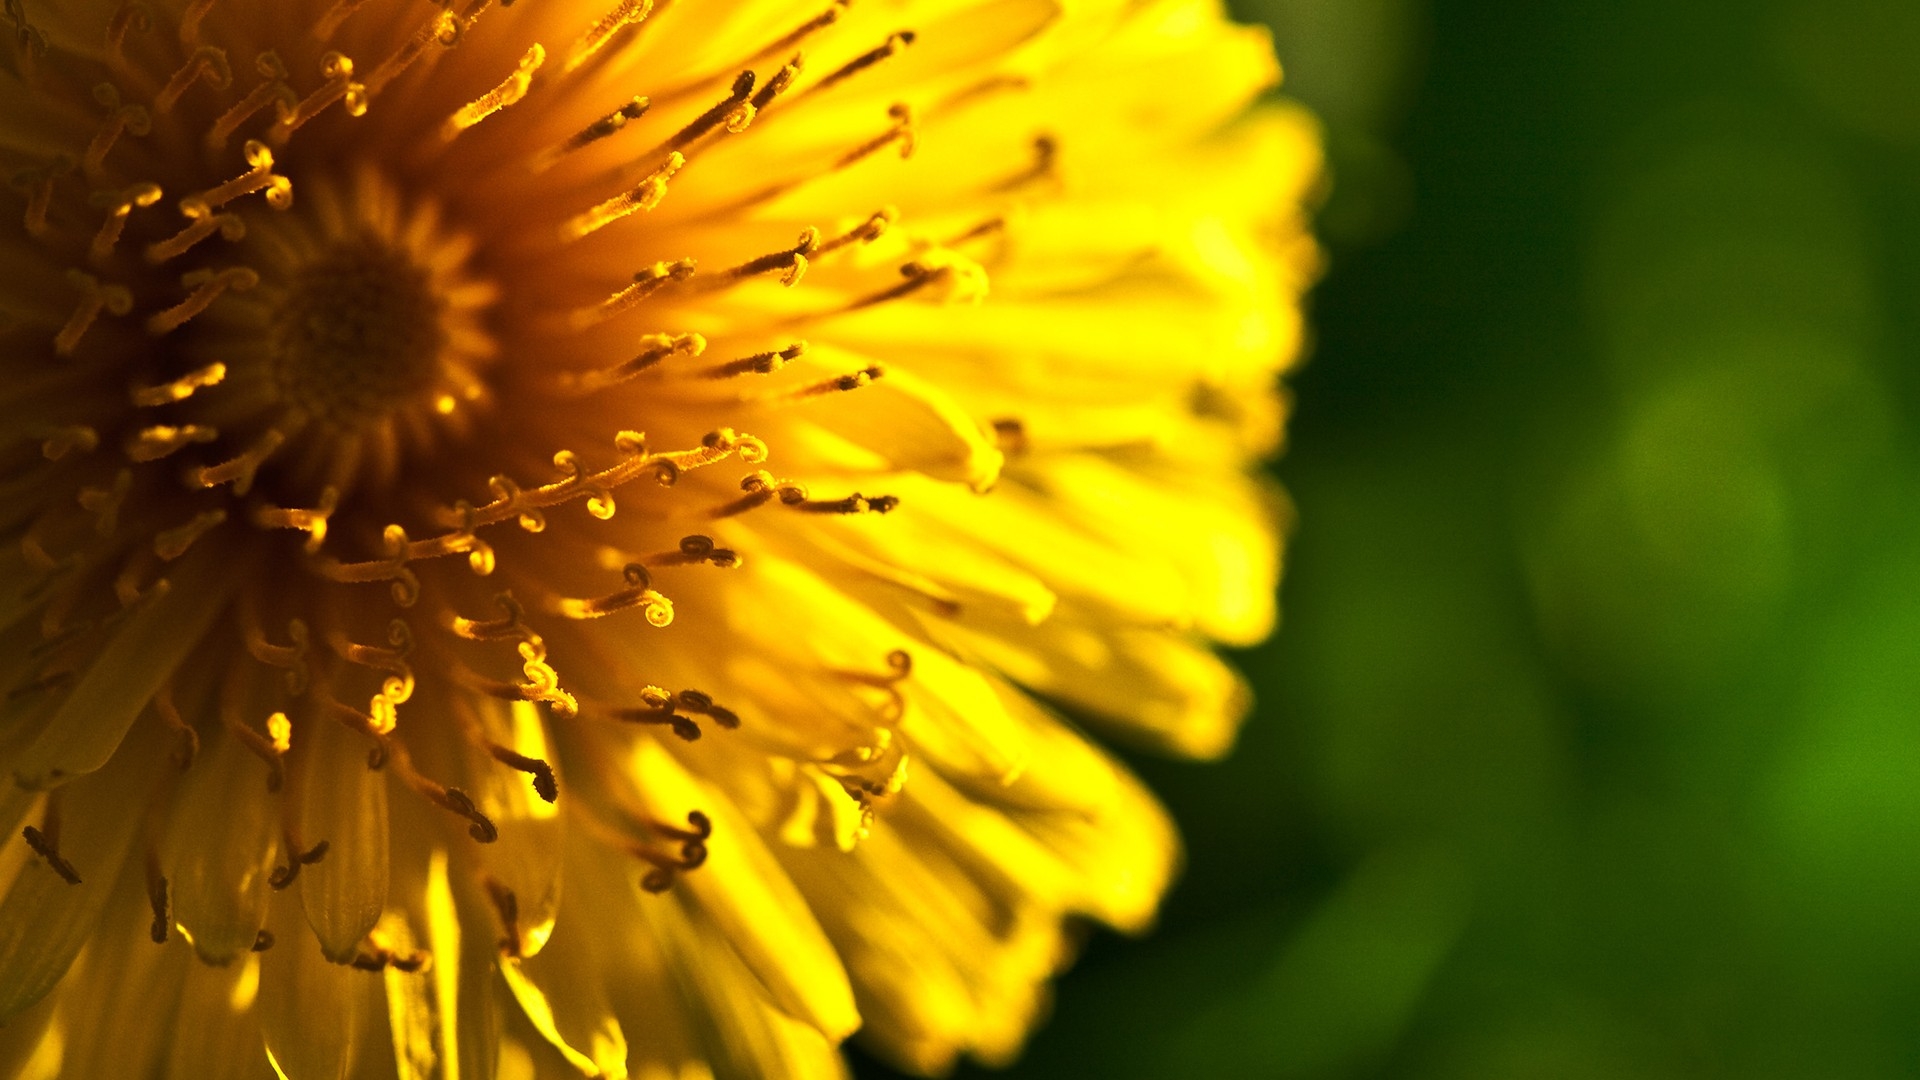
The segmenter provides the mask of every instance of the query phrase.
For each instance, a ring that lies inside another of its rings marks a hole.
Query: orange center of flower
[[[331,426],[357,429],[388,414],[396,403],[420,396],[435,384],[448,337],[440,318],[446,302],[433,291],[427,271],[376,238],[362,235],[333,248],[299,270],[290,283],[287,304],[275,313],[269,332],[273,382],[282,401]]]

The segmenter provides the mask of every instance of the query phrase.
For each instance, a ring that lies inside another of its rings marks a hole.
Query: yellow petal
[[[845,971],[805,900],[761,842],[750,822],[736,812],[728,798],[696,779],[652,739],[636,740],[631,765],[639,789],[661,821],[684,822],[691,810],[706,813],[714,826],[704,866],[681,875],[674,887],[694,899],[780,1007],[837,1043],[860,1025]]]
[[[268,883],[279,857],[282,796],[267,792],[265,766],[235,739],[220,732],[202,752],[182,780],[161,850],[162,864],[172,892],[172,919],[186,930],[198,955],[209,964],[224,965],[249,952],[265,924],[270,892]]]
[[[323,858],[301,869],[298,880],[302,907],[323,954],[337,964],[352,962],[363,939],[378,921],[387,899],[389,880],[387,772],[366,767],[371,741],[348,731],[330,719],[314,715],[303,726],[302,755],[294,769],[299,781],[299,840],[310,849],[323,841],[329,846]]]
[[[360,1036],[361,1004],[358,999],[378,977],[328,960],[290,903],[275,904],[269,926],[277,943],[262,955],[259,991],[254,1013],[277,1074],[289,1080],[344,1080],[353,1064]],[[303,878],[315,868],[309,866],[302,874]]]

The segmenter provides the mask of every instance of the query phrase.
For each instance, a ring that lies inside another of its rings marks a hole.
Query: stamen
[[[629,26],[637,25],[649,16],[653,7],[653,0],[622,0],[615,8],[591,27],[576,43],[570,51],[565,69],[566,73],[572,73],[608,44],[616,33]]]
[[[173,686],[170,679],[156,693],[153,699],[154,710],[165,726],[174,733],[176,745],[171,757],[178,769],[184,771],[190,767],[197,757],[200,745],[198,733],[184,718],[175,704]]]
[[[109,115],[82,155],[80,164],[83,171],[90,176],[100,171],[106,157],[123,134],[145,137],[151,130],[151,117],[146,108],[137,105],[123,104],[117,87],[111,83],[100,83],[93,88],[93,96],[95,101],[109,110]]]
[[[896,103],[889,107],[888,115],[894,122],[887,132],[848,152],[834,164],[833,170],[837,171],[848,167],[896,142],[900,145],[900,156],[903,160],[911,157],[917,145],[917,136],[912,109],[907,103]]]
[[[153,917],[150,929],[151,940],[156,944],[166,944],[171,926],[169,910],[168,881],[161,872],[157,854],[149,850],[146,860],[146,878],[147,892]]]
[[[719,288],[763,273],[780,272],[782,284],[788,287],[796,285],[804,275],[809,266],[809,259],[820,250],[820,235],[817,229],[810,227],[802,232],[793,248],[758,257],[706,280],[709,288]]]
[[[194,291],[186,299],[173,307],[151,316],[146,323],[147,332],[156,338],[170,334],[207,309],[213,302],[230,289],[237,292],[249,291],[261,282],[258,273],[247,267],[233,267],[220,270],[198,270],[183,276],[182,284]]]
[[[89,259],[97,267],[105,265],[111,258],[113,248],[124,231],[126,221],[133,209],[149,207],[158,202],[164,193],[159,186],[151,183],[137,183],[119,193],[101,193],[95,196],[95,204],[103,206],[108,212],[89,249]]]
[[[269,135],[278,144],[283,144],[300,128],[337,102],[344,102],[347,113],[353,117],[363,116],[367,112],[369,95],[365,85],[353,79],[354,65],[350,58],[338,52],[330,52],[322,58],[321,73],[325,83],[291,109],[280,107],[278,121]]]
[[[288,629],[291,645],[281,646],[268,641],[259,625],[256,612],[247,609],[243,618],[244,629],[243,638],[249,654],[258,662],[286,670],[285,682],[288,692],[295,697],[303,694],[309,685],[310,675],[307,659],[310,642],[308,628],[301,619],[289,620]]]
[[[251,952],[258,953],[268,951],[274,946],[276,940],[273,934],[264,928],[257,932],[255,941],[250,948]]]
[[[233,74],[225,50],[212,46],[201,46],[161,89],[154,99],[154,111],[163,115],[170,113],[183,94],[196,82],[203,82],[215,91],[224,91],[232,85]]]
[[[190,445],[210,443],[220,438],[217,429],[200,425],[187,425],[181,426],[157,425],[136,431],[128,438],[125,448],[126,455],[135,463],[145,463],[162,459]]]
[[[330,847],[330,841],[322,840],[310,849],[303,850],[297,839],[290,832],[286,837],[284,846],[288,856],[288,865],[276,868],[269,877],[269,885],[276,890],[284,890],[296,881],[302,867],[316,864],[324,858]]]
[[[130,393],[131,402],[138,407],[158,407],[186,400],[199,390],[218,385],[225,379],[227,368],[223,363],[215,362],[172,381],[149,387],[135,387]]]
[[[86,454],[97,448],[99,441],[98,436],[93,428],[83,425],[69,425],[48,429],[38,429],[30,436],[42,439],[42,456],[49,461],[58,461],[77,450]]]
[[[557,614],[576,620],[594,619],[634,607],[643,607],[646,619],[652,626],[665,627],[672,623],[674,616],[673,604],[667,597],[653,590],[650,575],[643,564],[629,563],[622,572],[628,588],[597,598],[554,598],[550,608]]]
[[[189,487],[211,488],[232,482],[235,495],[247,495],[259,466],[285,442],[285,435],[274,429],[270,429],[243,453],[218,465],[195,467],[187,472],[184,479]]]
[[[408,974],[418,973],[426,969],[431,961],[431,953],[417,950],[404,955],[395,952],[375,942],[369,950],[356,956],[349,964],[354,969],[371,972],[379,972],[390,968]]]
[[[758,78],[752,70],[744,70],[735,78],[728,96],[701,114],[642,159],[649,160],[661,154],[685,149],[701,137],[724,124],[728,130],[737,133],[749,125],[756,111],[750,101]]]
[[[784,368],[787,363],[806,354],[809,345],[804,341],[799,341],[783,349],[761,353],[711,368],[703,373],[706,378],[722,379],[751,374],[773,374]]]
[[[1008,223],[1005,217],[997,216],[986,220],[946,241],[942,246],[951,248],[960,246],[973,240],[999,234],[1005,231]]]
[[[151,550],[163,561],[170,562],[176,560],[186,553],[195,542],[213,529],[225,523],[229,514],[223,509],[215,509],[200,513],[184,524],[159,532],[154,539]]]
[[[930,266],[918,261],[901,267],[903,282],[880,292],[854,301],[842,308],[836,313],[846,313],[860,310],[907,296],[932,286],[952,285],[958,272],[953,264]]]
[[[40,827],[26,826],[22,834],[29,847],[47,863],[49,867],[70,885],[78,885],[83,882],[72,864],[58,852],[60,827],[59,801],[62,793],[57,789],[47,794]]]
[[[345,20],[366,4],[368,0],[337,0],[315,24],[311,31],[314,39],[323,43],[331,40],[334,34]]]
[[[268,204],[278,210],[288,210],[292,204],[292,182],[272,172],[275,161],[272,151],[266,144],[257,140],[249,140],[242,150],[250,167],[249,171],[224,184],[200,193],[182,204],[182,213],[191,218],[198,216],[198,211],[216,209],[237,198],[260,191],[266,191]]]
[[[688,689],[680,692],[677,698],[678,706],[688,712],[710,717],[723,728],[730,730],[739,729],[740,719],[733,711],[715,703],[710,695],[698,690]]]
[[[362,583],[391,582],[391,596],[400,607],[411,607],[419,598],[419,584],[417,576],[407,567],[409,542],[405,530],[397,524],[389,524],[383,532],[384,558],[352,563],[330,558],[317,560],[313,565],[322,576],[339,583]]]
[[[668,726],[678,738],[688,742],[697,741],[702,735],[702,730],[696,721],[681,712],[710,716],[725,729],[738,729],[740,719],[732,711],[716,705],[708,694],[690,689],[673,696],[660,687],[646,686],[640,693],[643,707],[612,709],[609,715],[620,722]]]
[[[1001,418],[993,421],[991,425],[996,448],[1010,457],[1024,455],[1030,448],[1029,437],[1023,422],[1016,418]]]
[[[179,26],[179,38],[184,48],[191,49],[197,47],[200,39],[200,25],[212,8],[217,0],[192,0],[183,13]]]
[[[491,820],[479,811],[469,795],[459,788],[444,786],[424,776],[414,769],[403,744],[396,742],[391,760],[395,771],[410,788],[440,807],[469,821],[468,833],[477,843],[488,844],[497,841],[499,835],[497,827]]]
[[[885,376],[885,369],[879,365],[872,365],[860,371],[821,382],[781,395],[787,400],[801,400],[838,393],[848,392],[869,386],[875,381]]]
[[[524,755],[503,746],[488,741],[487,747],[491,755],[502,764],[531,776],[536,793],[546,802],[550,804],[557,802],[557,780],[550,764],[544,760]]]
[[[846,515],[870,513],[886,514],[898,507],[899,498],[889,495],[869,498],[856,493],[840,500],[814,500],[805,486],[788,480],[779,480],[763,470],[754,473],[743,479],[740,487],[747,495],[709,511],[709,515],[716,518],[733,516],[767,504],[777,498],[782,505],[804,512],[812,513]]]
[[[861,224],[836,237],[821,244],[816,254],[824,255],[856,243],[864,245],[879,239],[897,223],[899,214],[895,208],[889,206],[877,211]]]
[[[251,515],[255,524],[265,528],[285,528],[303,531],[309,534],[304,546],[308,554],[317,553],[327,538],[330,517],[338,508],[339,490],[330,486],[323,490],[317,506],[311,509],[300,508],[286,509],[263,504],[253,508]]]
[[[664,199],[670,181],[686,163],[685,157],[677,151],[668,154],[666,160],[631,189],[569,220],[562,228],[562,238],[566,240],[580,239],[636,212],[653,209]],[[683,260],[690,273],[692,260]]]
[[[592,308],[576,310],[571,318],[575,329],[585,329],[616,317],[629,311],[668,284],[685,280],[694,273],[695,264],[693,259],[683,259],[671,264],[660,262],[634,275],[633,283]]]
[[[1001,182],[991,189],[997,192],[1015,191],[1029,184],[1056,176],[1059,147],[1057,139],[1051,135],[1039,134],[1032,139],[1033,162],[1028,168]]]
[[[152,29],[152,15],[146,4],[128,0],[115,13],[109,20],[106,37],[108,58],[111,66],[124,74],[128,68],[125,50],[126,36],[130,29],[137,29],[144,34]]]
[[[828,7],[820,14],[756,53],[754,59],[785,52],[799,45],[816,33],[838,22],[849,6],[849,0],[832,0]]]
[[[224,147],[233,134],[250,119],[272,104],[279,102],[284,110],[297,107],[298,96],[285,81],[290,74],[284,63],[275,52],[267,51],[256,57],[255,70],[264,80],[217,119],[207,135],[206,144],[213,149]]]
[[[447,49],[458,43],[465,31],[465,26],[451,10],[442,10],[419,28],[398,50],[378,67],[366,83],[368,96],[377,94],[414,64],[430,45],[437,44]]]
[[[804,58],[797,53],[790,61],[776,72],[753,96],[749,103],[751,112],[749,118],[762,112],[780,95],[790,88],[802,72],[804,65]],[[733,128],[736,134],[741,129]]]
[[[641,339],[642,351],[628,361],[610,368],[594,371],[560,374],[559,383],[564,390],[576,393],[591,393],[626,382],[666,359],[677,356],[697,357],[703,353],[707,343],[705,338],[698,334],[674,335],[649,335]]]
[[[544,47],[535,42],[522,58],[515,73],[486,94],[453,113],[443,125],[442,136],[445,141],[450,141],[495,113],[521,101],[530,90],[534,73],[543,65],[546,55]]]
[[[50,164],[40,169],[25,170],[12,175],[11,182],[14,186],[27,188],[28,196],[23,222],[26,233],[34,239],[45,239],[51,231],[48,216],[57,180],[72,173],[77,167],[77,162],[70,156],[62,154],[55,157]]]
[[[339,656],[351,663],[386,673],[388,677],[383,681],[381,696],[389,706],[396,706],[410,700],[415,686],[414,672],[407,659],[412,653],[414,644],[409,625],[404,620],[395,618],[390,622],[388,632],[389,648],[357,644],[348,639],[343,632],[334,632],[328,639],[330,645]]]
[[[78,270],[68,270],[68,281],[81,291],[82,295],[74,311],[55,338],[54,347],[57,356],[72,357],[77,350],[81,340],[103,311],[116,317],[122,317],[132,312],[133,300],[131,292],[123,286],[117,285],[102,286],[97,278]]]
[[[490,875],[482,875],[482,883],[492,902],[503,929],[503,935],[498,942],[498,946],[504,955],[517,958],[522,954],[518,922],[518,908],[517,897],[511,889]]]
[[[693,870],[704,864],[707,856],[706,842],[712,835],[711,822],[704,813],[697,810],[688,813],[688,820],[693,830],[683,830],[657,822],[652,823],[653,830],[681,843],[681,851],[677,859],[638,845],[628,848],[633,855],[651,864],[654,868],[642,878],[641,887],[651,893],[662,893],[671,887],[679,873]]]
[[[738,567],[742,560],[736,552],[730,549],[716,547],[712,539],[704,535],[690,535],[681,540],[677,551],[648,556],[644,560],[645,565],[655,567],[706,564],[723,569],[732,569]]]
[[[217,232],[228,242],[238,242],[246,236],[246,225],[238,215],[231,213],[216,213],[195,199],[190,198],[182,201],[180,210],[192,222],[173,237],[147,245],[144,253],[146,261],[152,265],[158,265],[185,253],[197,244]]]
[[[811,96],[828,90],[849,78],[898,54],[915,42],[917,36],[912,30],[894,32],[879,46],[858,57],[826,76],[819,82],[808,88],[803,97]]]
[[[647,97],[635,96],[627,103],[576,133],[559,146],[546,151],[535,158],[532,167],[536,173],[545,172],[565,156],[617,133],[624,129],[630,121],[637,120],[647,112],[651,104]]]

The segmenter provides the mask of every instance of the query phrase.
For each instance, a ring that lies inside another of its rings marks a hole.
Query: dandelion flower
[[[1310,126],[1286,110],[1246,110],[1277,73],[1264,36],[1229,24],[1209,0],[445,0],[3,0],[0,49],[0,435],[0,613],[0,1072],[33,1076],[340,1076],[837,1076],[846,1037],[914,1071],[1015,1054],[1083,923],[1142,929],[1169,879],[1178,844],[1153,799],[1074,725],[1197,756],[1225,749],[1244,695],[1208,643],[1257,641],[1270,626],[1277,501],[1247,470],[1278,441],[1277,373],[1297,348],[1297,298],[1315,263],[1298,211],[1317,164]]]

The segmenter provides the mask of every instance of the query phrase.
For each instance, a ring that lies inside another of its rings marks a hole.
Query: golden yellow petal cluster
[[[1081,721],[1177,754],[1223,751],[1245,696],[1209,643],[1256,641],[1270,629],[1280,500],[1248,471],[1279,439],[1277,375],[1299,347],[1298,297],[1317,267],[1300,208],[1318,172],[1312,127],[1289,110],[1248,107],[1278,76],[1267,40],[1202,0],[3,0],[0,15],[0,662],[0,1075],[221,1077],[838,1076],[848,1036],[911,1071],[1015,1054],[1084,921],[1142,929],[1178,858],[1173,830],[1145,790],[1074,727]]]

